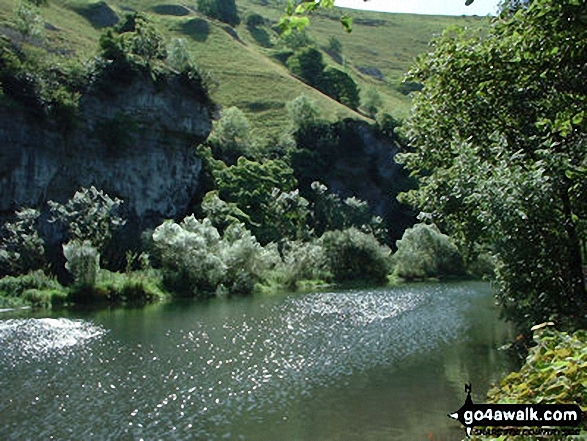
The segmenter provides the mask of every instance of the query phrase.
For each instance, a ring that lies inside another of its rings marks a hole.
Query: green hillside
[[[284,11],[280,1],[269,4],[266,0],[237,0],[241,24],[233,29],[224,23],[209,19],[196,11],[196,2],[176,3],[163,3],[159,0],[112,0],[107,3],[75,0],[49,0],[48,4],[38,9],[45,23],[44,40],[28,39],[29,43],[45,49],[56,59],[77,57],[83,60],[92,57],[96,51],[98,39],[113,10],[119,17],[128,11],[135,10],[148,14],[159,29],[168,38],[184,38],[193,60],[202,68],[210,73],[216,85],[212,91],[212,97],[222,107],[236,106],[245,112],[254,125],[256,135],[265,138],[282,133],[288,125],[285,103],[303,93],[316,100],[325,118],[349,117],[366,118],[293,77],[284,65],[273,56],[285,47],[272,27]],[[338,22],[340,11],[335,10],[314,15],[308,35],[323,52],[326,63],[345,71],[355,80],[362,91],[372,88],[380,94],[383,103],[381,109],[398,118],[406,117],[410,106],[410,97],[400,91],[401,77],[408,71],[415,56],[427,50],[430,39],[452,24],[482,26],[486,19],[466,17],[444,17],[350,11],[355,22],[352,34],[345,33]],[[15,13],[19,3],[15,0],[0,0],[0,31],[13,39],[21,38],[14,25]],[[333,36],[342,44],[341,57],[327,55],[327,48]],[[254,28],[246,26],[246,18],[255,12],[265,19],[263,24]]]

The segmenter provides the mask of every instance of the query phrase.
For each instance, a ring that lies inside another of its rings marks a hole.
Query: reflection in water
[[[394,289],[362,290],[258,298],[96,313],[85,319],[17,319],[0,321],[0,438],[5,439],[141,439],[353,440],[426,439],[427,430],[445,439],[461,439],[461,429],[446,418],[446,413],[462,404],[462,384],[471,380],[480,394],[507,369],[507,362],[495,350],[507,336],[507,328],[497,322],[488,285],[476,283],[446,285],[413,285]]]

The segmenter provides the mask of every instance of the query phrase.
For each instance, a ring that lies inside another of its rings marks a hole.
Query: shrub
[[[395,272],[398,276],[408,280],[451,275],[462,275],[464,271],[463,261],[456,246],[449,237],[441,233],[436,226],[420,223],[405,231],[401,240],[397,241],[397,251],[393,258]]]
[[[299,282],[306,280],[328,280],[331,276],[328,270],[326,258],[322,245],[315,240],[310,242],[294,241],[287,241],[283,243],[281,254],[282,254],[282,259],[276,267],[272,278],[279,284],[288,288],[293,289],[297,288]]]
[[[33,5],[30,4],[33,2],[22,1],[18,6],[14,13],[14,25],[17,31],[21,33],[24,37],[29,37],[34,39],[43,40],[45,35],[44,32],[44,21],[37,8]]]
[[[184,296],[208,297],[212,295],[233,294],[243,295],[252,293],[255,284],[260,280],[265,272],[277,263],[276,250],[271,247],[263,248],[252,234],[241,224],[233,224],[228,227],[222,237],[209,219],[198,220],[192,215],[187,217],[179,224],[168,220],[154,230],[153,240],[160,253],[164,271],[164,282],[172,291]]]
[[[52,214],[48,222],[58,222],[66,227],[70,240],[80,243],[87,242],[98,251],[103,251],[112,236],[113,230],[123,225],[127,222],[121,217],[117,213],[123,201],[117,198],[113,199],[108,195],[92,186],[88,189],[83,188],[76,192],[72,198],[64,205],[53,201],[48,201]]]
[[[301,197],[295,191],[297,183],[293,175],[293,170],[282,160],[267,160],[261,163],[240,157],[236,165],[213,171],[220,198],[229,203],[233,203],[248,216],[247,226],[263,244],[281,239],[284,228],[288,231],[296,230],[300,221],[305,222],[305,207]],[[284,205],[289,205],[291,210],[283,220],[278,213],[283,209]]]
[[[320,113],[317,105],[315,101],[302,94],[293,100],[287,103],[286,107],[287,107],[288,114],[293,126],[296,130],[313,124],[317,122]]]
[[[161,276],[159,271],[150,268],[137,271],[123,273],[107,271],[103,269],[99,271],[94,291],[101,296],[101,300],[111,303],[117,303],[138,305],[153,302],[164,298],[165,294],[161,289],[162,281]]]
[[[36,228],[36,225],[40,212],[34,209],[26,208],[16,212],[16,220],[13,222],[8,222],[3,225],[0,237],[0,274],[8,274],[15,275],[42,268],[45,263],[45,255],[44,242],[40,237]]]
[[[185,38],[173,38],[167,47],[167,57],[166,61],[169,66],[174,69],[180,72],[189,67],[192,66],[192,60],[187,48],[187,44]]]
[[[342,230],[331,231],[324,234],[321,239],[328,267],[335,281],[339,282],[352,281],[362,281],[381,284],[386,283],[389,272],[389,259],[391,252],[389,248],[380,244],[373,235],[364,233],[354,228]]]
[[[505,377],[500,383],[488,392],[488,401],[494,403],[513,403],[576,404],[585,409],[587,405],[587,331],[583,330],[572,333],[560,332],[553,329],[546,329],[542,328],[535,331],[534,338],[536,345],[530,350],[525,363],[518,372],[514,372]]]
[[[257,13],[251,13],[246,17],[245,22],[247,27],[250,28],[255,28],[259,26],[263,26],[265,24],[265,20],[264,17]]]
[[[253,147],[253,138],[251,132],[251,126],[249,120],[239,108],[233,106],[223,111],[221,118],[215,125],[213,130],[209,138],[209,143],[213,150],[215,156],[220,158],[226,163],[231,165],[236,163],[238,158],[242,156],[246,156]]]
[[[46,307],[63,303],[66,296],[66,290],[59,284],[55,278],[48,276],[41,270],[37,270],[17,277],[9,276],[0,279],[0,303],[4,306],[16,306],[26,304],[30,304],[33,306],[39,306]]]
[[[75,240],[63,245],[63,253],[67,261],[65,267],[72,275],[76,284],[90,287],[95,285],[98,272],[100,268],[100,255],[97,249],[88,241],[80,242]]]
[[[296,29],[289,33],[282,33],[280,36],[280,40],[283,46],[293,51],[297,51],[303,48],[307,48],[315,44],[315,40],[304,30],[300,30],[302,31]]]
[[[383,101],[381,96],[377,90],[373,88],[369,88],[364,91],[362,102],[363,106],[366,110],[371,118],[375,117],[379,109],[383,105]]]
[[[315,78],[311,84],[315,84],[318,89],[337,101],[352,109],[357,110],[360,103],[360,99],[359,90],[354,80],[346,73],[340,70],[330,67],[328,67]]]
[[[367,203],[354,197],[347,198],[343,200],[337,195],[329,192],[327,187],[321,183],[316,181],[311,184],[313,205],[312,203],[312,226],[315,234],[321,236],[325,231],[341,230],[353,227],[369,234],[373,234],[378,240],[383,240],[387,233],[381,218],[377,216],[372,216]]]
[[[240,19],[238,15],[237,8],[234,0],[198,0],[197,7],[198,11],[211,18],[217,19],[232,26],[236,26],[240,23]]]
[[[287,66],[293,74],[297,76],[310,85],[314,86],[317,85],[320,77],[325,68],[322,53],[314,47],[305,47],[295,52],[287,61]]]

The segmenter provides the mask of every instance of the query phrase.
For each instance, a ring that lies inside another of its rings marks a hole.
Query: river
[[[458,423],[446,416],[464,403],[464,382],[472,382],[474,402],[483,402],[486,389],[513,368],[508,356],[497,348],[512,338],[511,329],[499,319],[489,284],[479,282],[405,285],[393,288],[277,295],[194,303],[155,305],[139,309],[117,309],[88,312],[5,312],[0,315],[0,440],[189,440],[318,441],[461,440],[465,433]]]

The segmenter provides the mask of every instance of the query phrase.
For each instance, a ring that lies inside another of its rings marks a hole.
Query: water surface
[[[464,433],[459,424],[446,417],[464,403],[464,382],[472,381],[475,401],[481,402],[488,387],[512,367],[505,353],[495,350],[511,337],[509,328],[499,321],[489,285],[472,282],[452,284],[422,284],[383,289],[313,293],[152,306],[142,309],[120,309],[39,317],[30,312],[0,314],[0,440],[42,439],[191,440],[362,440],[461,440]]]

